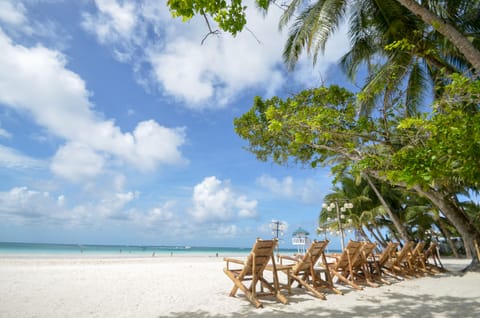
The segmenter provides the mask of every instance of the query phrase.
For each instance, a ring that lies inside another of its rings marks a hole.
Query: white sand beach
[[[346,295],[327,294],[327,300],[320,300],[305,292],[296,290],[294,294],[288,297],[290,304],[284,305],[272,299],[263,301],[264,308],[256,309],[242,296],[234,298],[228,296],[232,283],[223,272],[224,263],[221,257],[164,256],[147,258],[42,258],[0,257],[0,318],[43,317],[248,317],[252,316],[275,317],[480,317],[480,273],[461,274],[455,271],[464,267],[469,261],[452,259],[444,260],[445,265],[453,272],[403,281],[375,288],[366,287],[362,292],[342,288]]]

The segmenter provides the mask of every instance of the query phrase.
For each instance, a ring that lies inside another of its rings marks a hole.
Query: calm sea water
[[[70,244],[25,243],[0,242],[0,256],[43,256],[77,256],[81,255],[100,256],[108,256],[123,257],[134,256],[179,255],[188,255],[197,256],[209,255],[213,256],[218,254],[222,256],[239,255],[246,255],[250,252],[251,248],[218,247],[172,246],[147,246],[125,245],[92,245]],[[280,249],[281,252],[291,254],[297,251],[293,249]]]

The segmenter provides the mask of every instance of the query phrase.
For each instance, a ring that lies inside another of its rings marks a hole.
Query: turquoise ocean
[[[73,257],[77,256],[108,257],[141,257],[182,255],[187,256],[239,256],[246,255],[250,252],[251,248],[226,247],[207,247],[185,246],[173,246],[131,245],[104,245],[82,244],[63,244],[41,243],[28,243],[0,242],[0,257],[16,256],[35,257],[47,256],[48,257]],[[295,253],[297,249],[290,249],[280,248],[280,253],[289,254]]]

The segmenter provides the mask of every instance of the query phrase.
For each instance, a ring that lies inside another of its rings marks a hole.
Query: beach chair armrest
[[[295,262],[297,262],[300,260],[297,257],[284,255],[280,255],[279,258],[282,265],[282,260],[287,260]]]
[[[330,260],[333,259],[336,261],[338,261],[338,260],[341,256],[341,254],[335,253],[331,254],[325,254],[326,260],[327,258],[327,263],[330,263]]]
[[[245,265],[245,261],[243,260],[232,258],[224,258],[224,260],[226,263],[227,270],[229,267],[229,263],[233,263],[243,265]]]

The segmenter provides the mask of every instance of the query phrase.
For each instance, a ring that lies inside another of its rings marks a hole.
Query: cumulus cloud
[[[35,222],[35,221],[48,219],[48,215],[52,215],[60,208],[55,198],[52,197],[49,192],[32,190],[25,187],[15,187],[8,191],[4,192],[0,192],[0,214],[5,221],[9,221],[12,220],[18,222]],[[48,213],[44,213],[47,211],[51,211]]]
[[[278,197],[299,200],[304,203],[319,203],[322,196],[320,192],[321,186],[319,183],[312,179],[308,179],[299,181],[295,181],[292,177],[288,176],[282,179],[278,179],[268,175],[262,175],[255,181],[258,185],[267,190]]]
[[[174,213],[175,203],[174,201],[168,201],[162,205],[157,206],[150,209],[145,213],[139,212],[131,213],[130,215],[132,220],[136,223],[143,226],[151,228],[156,228],[159,226],[165,226],[166,224],[177,223],[179,221]]]
[[[194,187],[193,196],[193,208],[189,211],[191,216],[196,220],[200,222],[213,221],[227,221],[237,218],[254,217],[256,213],[257,200],[248,200],[245,196],[236,194],[231,188],[228,182],[222,181],[213,176],[206,178]]]
[[[106,120],[94,111],[94,107],[89,100],[90,93],[86,88],[86,84],[78,75],[67,68],[66,58],[59,52],[40,46],[30,48],[15,44],[0,30],[0,48],[2,55],[0,62],[0,103],[22,112],[28,112],[40,126],[44,127],[52,134],[66,140],[66,145],[59,149],[52,164],[52,170],[69,179],[76,179],[82,176],[91,176],[101,168],[107,155],[112,155],[137,168],[146,171],[152,170],[163,164],[176,164],[185,162],[179,148],[186,140],[184,128],[171,128],[163,127],[153,120],[139,122],[133,132],[124,132],[111,120]],[[83,159],[94,163],[92,170],[80,172],[76,175],[65,173],[67,168],[76,162],[81,164]],[[83,154],[78,160],[67,155],[73,152]],[[63,164],[58,160],[64,160]]]
[[[135,202],[141,199],[139,192],[135,191],[111,192],[105,193],[81,203],[76,203],[75,198],[70,198],[65,194],[55,194],[51,192],[35,190],[28,187],[15,187],[4,192],[0,191],[0,217],[8,224],[29,224],[56,225],[65,228],[75,228],[105,226],[109,226],[121,224],[128,226],[134,225],[145,234],[151,233],[157,239],[161,238],[168,241],[180,237],[184,239],[201,237],[207,235],[212,238],[230,238],[245,234],[248,230],[236,224],[229,224],[225,218],[210,214],[206,211],[199,212],[200,219],[190,214],[198,222],[194,222],[185,214],[184,207],[178,206],[177,202],[170,200],[163,203],[153,203],[152,207],[139,208]],[[209,198],[227,197],[220,205],[204,204],[203,208],[215,207],[214,213],[219,213],[219,207],[223,204],[222,212],[231,208],[233,219],[238,220],[246,207],[255,208],[257,202],[240,199],[229,190],[223,191],[224,195],[214,195],[228,188],[224,183],[213,186],[206,186],[216,190],[207,191]],[[205,178],[204,185],[210,182],[216,183],[214,179]],[[246,215],[250,217],[255,214],[249,211]]]
[[[69,143],[59,149],[53,158],[51,164],[51,170],[56,174],[73,181],[79,181],[97,176],[102,170],[105,161],[103,157],[84,144],[76,143]]]
[[[44,224],[60,224],[63,226],[80,225],[91,225],[100,223],[106,220],[132,220],[134,216],[127,214],[126,209],[127,205],[133,201],[139,198],[139,193],[134,191],[124,192],[113,192],[103,195],[96,199],[92,198],[84,203],[69,205],[69,200],[65,194],[53,194],[47,191],[41,191],[24,187],[15,187],[7,191],[0,192],[0,215],[5,222],[9,222],[22,223],[40,221]]]
[[[278,31],[278,20],[283,11],[275,6],[271,7],[267,16],[258,11],[253,4],[248,6],[247,13],[248,29],[234,38],[227,33],[208,37],[202,46],[201,42],[208,30],[203,17],[195,17],[186,23],[182,23],[180,19],[172,18],[165,4],[155,0],[132,1],[106,0],[96,0],[96,11],[83,13],[83,25],[85,30],[95,35],[99,42],[110,47],[114,56],[120,61],[132,63],[140,82],[150,87],[158,87],[162,93],[182,101],[186,107],[193,109],[222,108],[245,90],[254,88],[266,96],[274,95],[286,83],[281,53],[288,33]],[[340,56],[345,53],[348,47],[347,29],[343,25],[327,44],[325,54],[319,56],[316,67],[312,69],[312,61],[304,54],[300,59],[293,77],[296,82],[309,87],[321,84],[329,67],[337,63]]]
[[[281,54],[284,36],[278,31],[277,22],[281,11],[273,6],[266,17],[254,8],[248,10],[248,19],[249,27],[254,34],[246,32],[234,38],[228,34],[209,38],[202,45],[201,41],[208,30],[203,18],[196,17],[187,23],[171,17],[165,4],[153,0],[135,1],[96,0],[96,12],[84,13],[83,26],[85,30],[94,34],[100,43],[110,46],[115,57],[120,61],[133,63],[135,70],[144,69],[143,80],[150,74],[150,86],[157,87],[165,94],[185,102],[185,106],[195,109],[224,107],[233,98],[246,89],[255,88],[272,95],[283,83]]]

